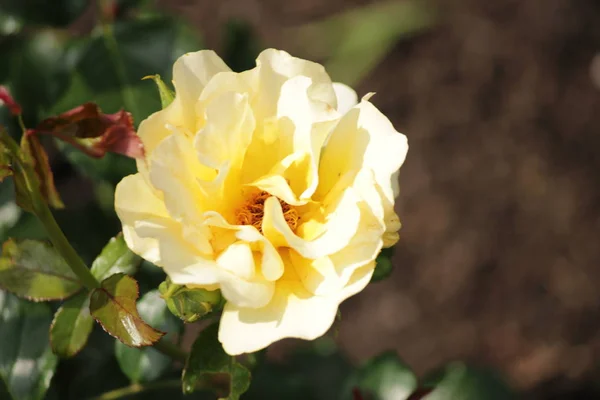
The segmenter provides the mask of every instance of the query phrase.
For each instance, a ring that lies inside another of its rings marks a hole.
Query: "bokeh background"
[[[421,375],[448,361],[458,359],[495,368],[528,399],[599,399],[600,335],[600,2],[596,0],[431,0],[368,1],[364,0],[231,0],[215,1],[183,0],[106,2],[105,15],[125,22],[114,27],[119,49],[125,60],[125,72],[114,68],[97,32],[102,13],[93,5],[62,0],[53,5],[69,11],[32,17],[22,24],[18,0],[0,0],[0,81],[8,82],[31,122],[89,100],[97,101],[107,113],[116,111],[130,95],[136,118],[160,108],[152,82],[138,79],[157,72],[169,80],[170,65],[181,52],[204,48],[215,49],[235,69],[251,68],[260,49],[273,46],[325,64],[334,79],[354,86],[360,95],[376,91],[372,100],[408,138],[410,150],[400,175],[401,193],[397,208],[404,226],[393,256],[394,271],[388,279],[372,285],[342,306],[342,318],[333,332],[346,359],[355,364],[391,348]],[[120,227],[110,206],[114,184],[133,167],[129,161],[113,155],[101,161],[82,160],[78,153],[54,148],[52,161],[58,188],[69,210],[57,214],[79,250],[90,259]],[[34,218],[20,214],[9,202],[5,183],[0,219],[4,236],[44,237]],[[297,342],[283,341],[268,351],[272,360],[285,359]],[[148,287],[161,280],[150,270]],[[5,109],[0,123],[13,127]],[[57,17],[48,29],[44,18]]]

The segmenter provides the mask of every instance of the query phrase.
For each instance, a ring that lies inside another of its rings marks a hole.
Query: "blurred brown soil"
[[[440,0],[442,21],[433,31],[398,44],[384,62],[359,85],[359,93],[378,92],[373,100],[409,138],[410,151],[400,177],[402,192],[398,207],[403,223],[402,237],[395,254],[395,271],[389,280],[371,286],[344,304],[339,337],[342,346],[355,362],[392,347],[421,374],[450,359],[465,359],[498,367],[518,388],[528,390],[550,381],[562,388],[594,375],[600,355],[600,58],[594,56],[600,52],[600,0],[573,0]],[[237,0],[198,2],[184,0],[167,5],[183,11],[203,31],[208,46],[219,49],[222,24],[233,17],[249,20],[262,37],[264,45],[286,48],[281,31],[366,2],[362,1],[321,1]]]

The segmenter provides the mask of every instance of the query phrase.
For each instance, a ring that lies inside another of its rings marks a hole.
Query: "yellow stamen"
[[[243,206],[238,209],[236,213],[237,223],[241,225],[251,225],[258,229],[262,234],[262,223],[264,215],[264,204],[267,198],[273,196],[265,191],[261,191],[250,197]],[[285,220],[293,232],[296,229],[298,224],[298,213],[296,209],[281,199],[277,198],[281,206]]]

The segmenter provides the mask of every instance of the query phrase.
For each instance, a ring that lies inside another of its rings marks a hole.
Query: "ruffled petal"
[[[323,204],[323,210],[324,220],[319,223],[318,233],[301,225],[298,229],[303,236],[296,235],[287,224],[279,201],[274,197],[269,197],[265,202],[262,229],[268,240],[276,246],[290,247],[306,258],[316,259],[339,251],[348,245],[358,228],[360,219],[360,212],[357,203],[358,199],[350,187],[331,204]]]
[[[242,225],[234,225],[230,224],[219,214],[215,212],[208,212],[204,214],[204,224],[209,226],[222,228],[235,231],[235,235],[237,239],[250,243],[254,246],[254,251],[258,251],[262,253],[261,268],[262,275],[266,280],[275,281],[283,275],[284,271],[284,263],[279,253],[272,243],[265,238],[257,229],[252,226]]]
[[[369,102],[363,99],[361,103],[344,115],[333,131],[323,151],[319,168],[319,177],[320,181],[315,196],[316,200],[325,198],[335,187],[341,177],[345,176],[351,181],[364,169],[372,172],[375,183],[372,187],[379,191],[381,198],[381,206],[385,218],[389,223],[388,232],[393,235],[394,229],[399,227],[399,222],[393,211],[395,198],[395,194],[392,188],[392,179],[396,179],[396,173],[404,161],[408,148],[406,137],[395,130],[389,120]]]
[[[265,307],[254,309],[240,307],[228,302],[224,307],[219,330],[219,339],[227,353],[231,355],[254,352],[262,349],[274,342],[284,338],[297,338],[311,340],[321,336],[331,327],[337,312],[338,302],[336,298],[315,296],[308,292],[301,284],[287,281],[278,281],[272,299]]]
[[[221,268],[220,272],[221,280],[221,289],[224,296],[228,301],[240,307],[258,308],[263,307],[270,302],[274,292],[275,283],[270,281],[265,280],[260,272],[255,270],[255,265],[254,256],[248,243],[239,242],[229,246],[217,259],[217,263]]]
[[[140,173],[125,177],[117,186],[115,194],[115,210],[122,223],[124,238],[129,248],[134,252],[150,262],[156,263],[160,263],[160,257],[158,243],[154,238],[143,238],[138,235],[135,230],[136,223],[147,220],[170,222],[170,218],[168,214],[163,201],[157,197],[155,193]]]
[[[203,205],[207,196],[199,184],[199,180],[212,180],[216,175],[215,171],[200,164],[190,141],[186,136],[176,130],[173,134],[169,136],[160,143],[155,150],[150,161],[150,178],[152,185],[163,193],[167,209],[172,217],[192,223],[200,222],[200,215],[206,209]]]
[[[358,97],[356,92],[350,87],[342,83],[335,82],[333,84],[333,88],[335,92],[337,100],[338,106],[337,110],[342,115],[349,111],[352,108],[357,105],[358,101]]]
[[[231,71],[230,69],[214,51],[208,50],[201,50],[201,51],[184,54],[175,63],[173,67],[173,82],[176,89],[176,97],[175,101],[181,104],[183,127],[192,134],[196,132],[197,128],[197,120],[195,106],[204,88],[213,77],[220,72]]]

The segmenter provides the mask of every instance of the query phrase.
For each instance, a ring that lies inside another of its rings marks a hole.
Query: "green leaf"
[[[220,290],[215,290],[211,291],[204,289],[200,289],[188,288],[184,286],[172,284],[169,279],[159,284],[159,289],[171,313],[187,323],[192,323],[218,309],[222,306],[223,299]]]
[[[399,359],[395,353],[389,352],[380,355],[370,360],[353,374],[347,381],[345,386],[344,399],[352,399],[352,389],[358,389],[365,398],[376,400],[406,400],[417,387],[417,378],[411,369]]]
[[[122,234],[119,234],[118,236],[111,238],[98,257],[94,261],[91,268],[92,274],[99,280],[104,280],[114,274],[122,274],[133,275],[137,270],[141,262],[141,258],[131,251],[126,244]]]
[[[89,293],[83,292],[71,298],[64,303],[55,314],[50,330],[50,341],[53,352],[61,357],[67,358],[76,355],[85,345],[92,330],[94,321],[89,310]]]
[[[38,301],[66,299],[81,289],[81,285],[77,277],[50,244],[31,240],[23,240],[19,242],[11,240],[4,243],[0,260],[0,287],[22,297]]]
[[[160,95],[161,103],[163,109],[170,105],[173,100],[175,96],[174,91],[169,88],[161,79],[160,75],[156,74],[154,75],[150,75],[143,78],[144,79],[150,79],[154,80]]]
[[[125,274],[115,274],[106,279],[101,283],[101,287],[91,292],[90,311],[92,315],[105,331],[125,344],[132,347],[148,346],[158,341],[164,334],[145,323],[139,315],[136,306],[136,301],[139,296],[138,285],[135,279]]]
[[[250,372],[247,368],[240,364],[232,357],[225,353],[218,339],[218,324],[215,323],[204,329],[199,335],[192,347],[191,352],[183,372],[182,381],[184,393],[188,394],[193,392],[199,383],[210,377],[220,374],[227,374],[229,377],[229,393],[226,400],[238,400],[243,393],[247,391],[250,385],[251,376]]]
[[[470,367],[462,363],[457,362],[449,365],[425,378],[425,387],[434,387],[433,391],[426,395],[422,400],[507,400],[516,398],[515,393],[495,374],[489,371],[482,369]]]
[[[391,258],[393,252],[393,248],[385,248],[381,252],[377,257],[375,270],[371,279],[371,282],[377,282],[385,279],[389,277],[393,271],[393,266]]]
[[[169,357],[152,348],[137,349],[125,346],[122,342],[115,341],[115,354],[122,371],[128,376],[131,381],[135,383],[152,381],[158,378],[171,366],[172,362]],[[165,303],[156,289],[144,295],[138,303],[138,310],[140,315],[145,321],[161,330],[169,332],[164,340],[170,340],[173,335],[179,328],[179,323],[168,311]]]
[[[85,9],[89,5],[89,0],[54,0],[50,1],[42,0],[3,0],[0,7],[0,14],[6,14],[30,24],[38,24],[56,26],[66,26],[77,18]]]
[[[0,353],[0,375],[7,389],[15,400],[42,400],[49,386],[57,364],[57,358],[51,351],[48,340],[48,330],[51,320],[51,311],[45,304],[37,304],[18,299],[6,292],[0,291]]]

